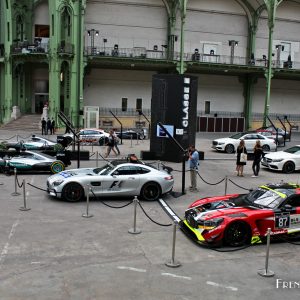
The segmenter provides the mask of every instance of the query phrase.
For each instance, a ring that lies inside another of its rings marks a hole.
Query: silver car
[[[89,184],[91,197],[96,196],[116,196],[120,197],[137,196],[142,199],[151,201],[156,200],[162,195],[172,190],[174,182],[173,176],[164,170],[158,170],[151,166],[140,163],[132,163],[121,161],[115,161],[98,168],[82,168],[61,172],[49,177],[47,181],[47,190],[49,195],[72,202],[79,201],[83,199],[85,195],[85,189]]]

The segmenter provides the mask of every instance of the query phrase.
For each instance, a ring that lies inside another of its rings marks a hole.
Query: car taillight
[[[168,176],[163,178],[166,180],[173,180],[173,176]]]

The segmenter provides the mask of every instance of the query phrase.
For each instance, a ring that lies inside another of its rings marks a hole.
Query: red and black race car
[[[197,243],[215,246],[226,246],[237,247],[262,242],[266,240],[267,229],[271,227],[271,238],[286,239],[284,238],[300,239],[300,185],[288,183],[281,183],[279,184],[268,184],[261,186],[247,194],[235,194],[204,198],[198,200],[192,203],[185,212],[185,219],[180,222],[180,226],[183,231]]]

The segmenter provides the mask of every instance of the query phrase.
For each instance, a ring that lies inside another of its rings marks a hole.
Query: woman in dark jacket
[[[242,159],[241,158],[242,154],[247,154],[247,150],[246,149],[244,140],[241,140],[239,146],[237,148],[237,157],[236,166],[237,176],[239,176],[243,177],[243,170],[245,164],[246,166],[246,161]]]
[[[252,166],[252,168],[254,175],[251,176],[254,177],[258,177],[259,172],[260,168],[260,163],[261,159],[264,155],[264,153],[261,146],[260,140],[257,140],[255,145],[254,148],[254,158]]]

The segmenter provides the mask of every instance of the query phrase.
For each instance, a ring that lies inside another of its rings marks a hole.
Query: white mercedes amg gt
[[[81,168],[64,171],[49,177],[47,181],[47,191],[49,195],[72,202],[80,201],[84,198],[86,186],[90,187],[89,196],[96,197],[105,196],[110,197],[115,196],[120,197],[137,196],[141,199],[148,200],[156,200],[162,195],[171,191],[173,187],[174,181],[169,169],[159,170],[153,167],[140,162],[134,163],[118,160],[107,164],[102,167],[96,168]]]

